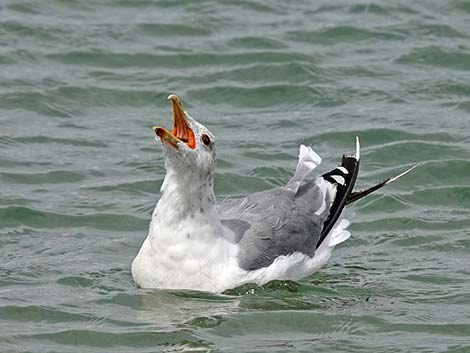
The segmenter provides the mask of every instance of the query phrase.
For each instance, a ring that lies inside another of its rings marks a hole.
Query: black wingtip
[[[344,155],[340,166],[322,176],[324,179],[332,184],[336,185],[337,189],[335,199],[330,209],[330,213],[324,224],[319,240],[317,244],[317,248],[319,247],[331,230],[340,216],[345,206],[356,201],[361,199],[366,196],[388,184],[399,179],[414,170],[419,164],[416,164],[394,177],[388,178],[366,189],[355,192],[353,190],[359,170],[360,160],[360,142],[358,137],[356,137],[356,150],[355,154],[348,156]]]
[[[419,164],[416,164],[394,177],[388,178],[376,184],[371,187],[355,192],[352,192],[349,196],[345,204],[349,204],[359,200],[370,194],[375,191],[380,189],[386,185],[399,179],[407,174],[416,168]]]
[[[336,186],[336,192],[335,199],[330,209],[330,212],[325,222],[318,242],[316,247],[318,248],[324,240],[331,230],[340,216],[352,191],[356,181],[359,170],[360,160],[360,148],[359,139],[356,137],[356,153],[351,156],[344,155],[340,166],[322,176],[327,181]]]

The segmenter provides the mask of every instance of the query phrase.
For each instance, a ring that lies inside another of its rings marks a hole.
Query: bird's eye
[[[201,137],[201,139],[203,143],[205,146],[209,146],[211,144],[211,140],[209,136],[205,134],[202,134]]]

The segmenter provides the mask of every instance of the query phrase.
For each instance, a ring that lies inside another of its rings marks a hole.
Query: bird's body
[[[213,191],[213,180],[215,168],[214,138],[210,132],[184,112],[179,98],[171,95],[175,115],[173,134],[163,128],[155,127],[155,131],[162,141],[165,157],[166,176],[161,188],[162,194],[152,215],[149,233],[132,265],[132,273],[137,285],[147,288],[190,289],[217,292],[247,283],[263,284],[275,279],[297,280],[310,275],[326,263],[334,247],[348,238],[347,221],[338,221],[338,217],[352,192],[359,165],[359,143],[357,143],[355,156],[343,157],[343,164],[331,172],[310,180],[305,180],[322,160],[311,148],[301,145],[296,172],[285,186],[249,195],[245,197],[227,199],[218,204]],[[368,194],[365,190],[355,198]]]
[[[218,204],[204,195],[211,195],[210,190],[195,189],[195,195],[177,188],[176,183],[164,183],[162,195],[153,214],[149,234],[133,264],[133,274],[136,281],[143,288],[186,288],[218,292],[249,282],[262,284],[275,279],[299,279],[311,274],[328,260],[333,247],[326,241],[323,247],[317,250],[316,245],[321,233],[322,226],[328,214],[331,188],[322,180],[309,186],[308,190],[297,190],[287,187],[281,187],[240,198],[227,199]],[[332,233],[337,238],[341,235],[345,239],[350,235],[344,228],[347,223],[341,223]]]

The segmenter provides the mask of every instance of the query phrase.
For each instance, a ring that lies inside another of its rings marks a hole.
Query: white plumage
[[[289,255],[278,257],[270,266],[252,271],[247,271],[240,268],[237,258],[239,246],[230,241],[233,237],[220,222],[216,204],[203,204],[204,212],[200,212],[200,204],[193,202],[200,197],[192,197],[174,183],[173,170],[167,168],[167,174],[161,190],[162,196],[155,209],[150,226],[149,233],[132,265],[132,275],[139,286],[146,288],[189,289],[217,292],[247,283],[255,283],[261,285],[275,279],[284,279],[297,280],[312,274],[327,262],[334,247],[348,238],[350,234],[346,229],[348,222],[340,222],[330,233],[327,238],[316,251],[315,256],[311,257],[301,252],[295,252]],[[297,167],[291,182],[299,183],[306,178],[322,160],[310,147],[301,145]],[[320,178],[319,182],[325,193],[334,193],[333,188]],[[194,218],[185,216],[192,211],[196,212]],[[210,194],[210,190],[200,190],[201,194]],[[170,147],[164,145],[165,152],[171,153]],[[321,207],[326,207],[324,201]]]

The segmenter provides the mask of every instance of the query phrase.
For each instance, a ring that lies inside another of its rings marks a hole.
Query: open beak
[[[185,143],[189,148],[193,149],[196,147],[196,143],[194,134],[190,127],[188,120],[181,101],[179,97],[174,94],[172,94],[167,98],[171,101],[173,109],[173,128],[172,132],[163,127],[158,126],[154,126],[153,129],[162,142],[164,141],[170,144],[176,149],[178,149],[178,143]]]

